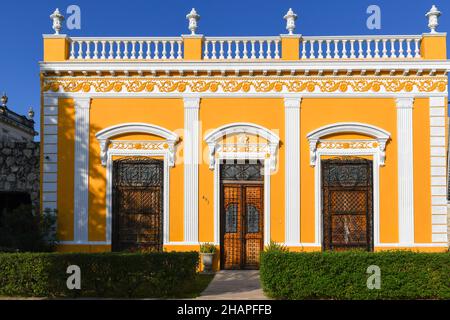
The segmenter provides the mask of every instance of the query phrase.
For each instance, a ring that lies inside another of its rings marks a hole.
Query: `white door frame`
[[[214,242],[216,245],[220,245],[220,231],[221,199],[221,190],[220,167],[221,163],[225,160],[258,160],[263,161],[264,167],[264,219],[264,245],[268,245],[270,242],[270,194],[271,196],[270,187],[271,168],[270,170],[271,160],[264,156],[266,155],[247,153],[232,153],[228,154],[220,154],[216,157],[214,173]]]

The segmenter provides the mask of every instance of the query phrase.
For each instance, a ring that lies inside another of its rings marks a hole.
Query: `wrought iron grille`
[[[226,207],[225,216],[225,232],[228,233],[236,233],[237,231],[237,216],[239,208],[239,204],[230,204]]]
[[[113,248],[114,251],[134,250],[144,248],[150,250],[161,251],[163,243],[163,183],[164,179],[163,160],[152,159],[148,158],[127,158],[114,161],[113,168]]]
[[[251,205],[247,204],[246,218],[247,222],[247,232],[250,233],[258,233],[260,229],[259,230],[260,217],[260,213],[257,208],[253,205]]]
[[[263,164],[259,161],[247,161],[244,163],[239,163],[235,160],[233,163],[229,163],[225,162],[225,163],[221,165],[221,179],[228,181],[263,181]]]
[[[342,250],[354,248],[362,248],[372,252],[373,248],[373,206],[372,161],[363,158],[347,157],[340,157],[324,160],[322,162],[322,170],[323,238],[323,244],[324,250]]]

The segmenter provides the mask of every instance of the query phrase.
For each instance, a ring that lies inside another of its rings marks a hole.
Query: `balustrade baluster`
[[[248,55],[247,46],[248,40],[243,40],[243,59],[248,59]]]
[[[279,42],[280,42],[279,40],[275,40],[275,59],[279,59],[280,58],[279,51]]]
[[[263,42],[261,39],[259,42],[259,55],[258,59],[264,59],[263,43]]]
[[[323,58],[322,46],[323,40],[318,40],[318,58],[321,59]]]
[[[79,49],[78,53],[78,57],[77,58],[81,60],[81,59],[85,58],[83,56],[83,41],[78,41]]]
[[[70,59],[75,59],[75,46],[76,42],[72,40],[70,40],[71,50],[70,55]]]
[[[340,57],[339,54],[339,50],[338,46],[339,40],[334,40],[334,57],[332,58],[337,59],[341,58]]]
[[[413,57],[418,58],[420,58],[421,57],[420,52],[420,41],[419,39],[415,39],[415,56]]]
[[[331,40],[327,39],[326,42],[326,57],[327,59],[331,59],[332,58],[331,53]]]
[[[251,59],[256,59],[255,43],[255,40],[251,40]]]
[[[306,52],[306,44],[310,41],[306,40],[304,40],[300,43],[302,43],[302,50],[301,59],[307,59]]]
[[[352,39],[350,41],[350,57],[351,59],[355,59],[356,58],[355,53],[355,49],[354,44],[355,46],[355,41],[356,40]]]
[[[403,45],[404,39],[399,39],[399,58],[404,58],[404,56],[405,58]]]
[[[155,50],[154,51],[154,60],[159,60],[159,41],[157,40],[155,41],[153,41]]]
[[[182,59],[182,42],[183,41],[179,40],[177,42],[178,49],[177,54],[177,59]]]
[[[407,58],[412,58],[413,56],[412,57],[411,43],[412,39],[406,39],[407,43]]]
[[[234,40],[235,46],[235,59],[237,60],[241,58],[240,55],[240,47],[239,49],[240,42],[241,41],[237,40],[235,42]]]
[[[102,50],[101,51],[101,55],[100,59],[105,60],[106,58],[106,46],[107,42],[103,40],[104,41],[101,41]]]
[[[390,40],[391,46],[391,53],[390,58],[396,58],[395,40],[396,39],[392,39]]]
[[[346,45],[347,41],[348,40],[342,40],[342,57],[343,59],[347,59],[348,58],[347,53]]]
[[[308,58],[312,59],[315,59],[315,55],[314,46],[315,40],[311,40],[310,43],[310,57]]]
[[[375,50],[374,54],[375,52],[374,58],[380,58],[379,51],[379,43],[380,39],[375,39]]]
[[[139,51],[138,55],[139,53],[138,59],[141,60],[143,59],[143,53],[144,55],[143,49],[144,45],[144,41],[140,41],[138,42],[139,44]]]
[[[371,59],[372,58],[371,49],[371,43],[372,41],[373,40],[370,39],[366,40],[367,49],[366,52],[366,57],[367,59]]]
[[[232,42],[230,39],[228,42],[227,40],[228,46],[227,55],[227,59],[232,59]]]
[[[363,49],[363,41],[364,40],[360,39],[358,41],[358,58],[362,59],[364,58]]]
[[[224,59],[224,41],[222,40],[220,40],[220,46],[219,59]]]
[[[271,45],[272,41],[270,40],[268,40],[266,41],[267,45],[266,59],[270,59],[272,58],[271,53]]]
[[[208,60],[209,58],[209,46],[211,42],[207,40],[206,39],[204,46],[204,54],[203,58],[204,60]]]

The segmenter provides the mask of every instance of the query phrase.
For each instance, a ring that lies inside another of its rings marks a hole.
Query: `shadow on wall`
[[[74,103],[69,99],[60,100],[60,112],[58,124],[59,128],[58,151],[58,235],[60,240],[67,241],[74,241],[74,210],[75,202],[74,198],[75,184],[80,184],[79,180],[74,177],[80,177],[84,173],[81,169],[75,172],[75,160],[86,160],[81,158],[75,159],[75,157],[84,157],[86,150],[89,150],[88,169],[89,181],[87,186],[81,186],[86,189],[89,185],[88,201],[89,205],[88,238],[91,241],[106,241],[106,199],[98,196],[105,193],[106,179],[106,169],[101,165],[100,156],[100,149],[95,134],[102,129],[91,125],[89,133],[89,139],[84,139],[75,133],[75,112]],[[80,145],[76,156],[75,154],[75,143]]]

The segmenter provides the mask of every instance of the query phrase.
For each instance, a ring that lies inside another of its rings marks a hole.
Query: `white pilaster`
[[[405,245],[414,243],[414,190],[413,167],[413,128],[412,124],[413,118],[413,98],[397,98],[397,125],[398,147],[398,186],[399,230],[399,243]]]
[[[88,187],[89,179],[89,141],[90,119],[90,110],[91,98],[74,98],[75,108],[75,145],[74,178],[74,242],[88,242],[88,221],[89,217],[88,210],[88,201],[89,191]]]
[[[447,243],[447,201],[446,197],[447,193],[447,174],[446,132],[445,125],[446,121],[445,104],[446,101],[444,96],[440,97],[430,97],[430,125],[431,171],[431,190],[432,212],[432,242],[437,243]]]
[[[300,243],[300,110],[301,98],[285,98],[285,157],[285,241],[286,245]]]
[[[43,151],[43,170],[42,193],[43,201],[42,206],[43,210],[48,209],[57,209],[57,165],[58,158],[57,154],[58,144],[58,98],[46,95],[44,96],[43,117],[44,120],[42,137],[43,137],[42,145]]]
[[[184,195],[184,241],[194,243],[198,242],[198,204],[199,190],[198,176],[199,154],[199,138],[200,133],[199,122],[199,114],[200,98],[190,98],[184,98],[184,124],[185,128],[184,141]]]

